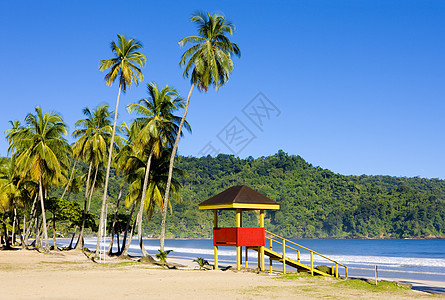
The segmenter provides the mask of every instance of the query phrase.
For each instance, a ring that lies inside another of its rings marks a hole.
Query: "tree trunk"
[[[121,84],[120,82],[118,93],[115,112],[114,121],[109,151],[107,168],[106,173],[103,197],[98,231],[97,236],[96,253],[95,255],[97,259],[99,257],[100,243],[102,236],[102,225],[104,218],[104,214],[106,205],[108,186],[109,176],[111,165],[112,158],[112,154],[114,142],[116,126],[118,113],[119,100],[121,91]]]
[[[139,211],[137,216],[138,234],[138,240],[142,253],[143,257],[148,257],[150,256],[143,245],[143,237],[142,226],[143,214],[145,206],[145,199],[148,181],[151,162],[151,161],[153,154],[153,149],[150,153],[147,163],[143,186],[142,194],[141,198]]]
[[[132,227],[131,232],[130,240],[128,244],[128,246],[126,243],[128,230],[129,230],[131,220],[133,212],[134,212],[136,202],[134,202],[127,222],[126,227],[124,234],[122,246],[122,253],[120,253],[120,255],[125,256],[127,256],[129,245],[130,247],[133,232],[134,226]]]
[[[69,186],[71,183],[75,169],[77,162],[77,160],[74,160],[74,163],[72,171],[68,182],[61,197],[62,200],[67,191],[69,187]]]
[[[68,247],[69,249],[73,249],[72,246],[75,235],[77,228],[77,226],[75,226],[74,230],[70,243]]]
[[[116,232],[117,246],[117,253],[120,253],[120,249],[119,236],[120,235],[119,232]]]
[[[52,224],[53,226],[53,246],[55,251],[57,251],[58,250],[56,240],[56,228],[55,224],[56,220],[54,212],[53,214]]]
[[[16,227],[15,228],[17,215],[16,210],[16,208],[13,209],[14,215],[13,220],[12,237],[12,245],[15,245],[16,239],[15,231]]]
[[[82,218],[82,224],[78,240],[76,244],[75,249],[82,249],[83,252],[84,248],[84,232],[86,217],[87,202],[88,198],[89,184],[91,173],[92,166],[92,162],[91,160],[90,164],[87,178],[86,187],[84,204],[84,208]]]
[[[90,210],[90,207],[92,196],[93,195],[96,182],[98,171],[99,163],[97,163],[96,166],[95,175],[93,181],[92,188],[91,186],[91,191],[89,196],[88,207],[87,212],[91,211]]]
[[[17,233],[20,239],[21,247],[22,248],[23,248],[24,240],[22,232],[20,228],[20,222],[18,216],[16,220],[17,224]]]
[[[43,194],[42,177],[40,174],[39,179],[39,190],[41,206],[42,213],[43,231],[43,235],[45,243],[45,245],[43,249],[45,253],[48,253],[49,251],[48,237],[47,230],[45,212],[44,201]]]
[[[114,241],[115,228],[117,216],[119,210],[119,206],[125,182],[123,179],[121,186],[117,201],[111,230],[111,238],[107,253],[108,255],[112,254],[112,249]],[[118,243],[118,252],[120,252],[119,249],[119,240]]]
[[[185,121],[188,112],[191,95],[194,87],[195,83],[193,83],[190,89],[187,99],[184,113],[180,123],[179,127],[174,146],[172,150],[169,167],[169,171],[168,176],[163,204],[162,211],[161,232],[160,239],[160,251],[164,251],[165,227],[166,218],[167,212],[167,208],[169,199],[169,195],[170,189],[175,157],[180,138],[183,125]]]
[[[29,235],[32,229],[32,223],[34,222],[35,216],[37,210],[35,206],[36,200],[37,202],[38,195],[36,195],[33,202],[30,214],[30,219],[27,230],[26,231],[24,239],[25,247],[27,249],[29,245]]]
[[[3,223],[5,238],[5,244],[4,249],[8,249],[12,246],[10,246],[9,236],[6,224],[4,221]]]

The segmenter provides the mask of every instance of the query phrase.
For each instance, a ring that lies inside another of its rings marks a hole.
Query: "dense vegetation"
[[[395,238],[445,236],[445,181],[437,179],[409,178],[382,176],[344,176],[319,167],[314,167],[299,156],[289,155],[280,150],[277,154],[268,157],[240,159],[230,155],[219,155],[215,157],[181,157],[178,167],[185,171],[186,175],[183,179],[183,202],[174,205],[174,213],[168,220],[168,232],[174,237],[210,237],[213,219],[212,213],[208,211],[197,211],[198,204],[219,192],[231,186],[245,184],[278,202],[281,206],[280,211],[267,211],[266,216],[266,228],[285,237],[306,238],[345,237],[390,237]],[[234,226],[234,211],[221,214],[221,225],[226,226]],[[257,215],[253,213],[244,213],[245,226],[258,226]],[[149,232],[156,233],[158,227],[156,216],[149,225]]]

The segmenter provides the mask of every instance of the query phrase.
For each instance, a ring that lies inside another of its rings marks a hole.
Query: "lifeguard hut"
[[[265,239],[264,216],[265,210],[271,209],[276,210],[280,208],[279,204],[258,192],[244,185],[239,186],[234,186],[222,192],[199,204],[199,210],[214,210],[214,224],[213,233],[214,255],[214,268],[218,270],[218,246],[235,246],[237,255],[237,269],[240,270],[242,262],[242,247],[246,247],[246,267],[248,259],[248,248],[255,248],[258,252],[258,266],[260,270],[264,271],[264,253]],[[236,227],[218,227],[218,210],[236,210]],[[259,210],[260,214],[259,227],[242,227],[242,211]]]
[[[240,270],[242,262],[242,247],[245,247],[245,258],[246,268],[248,265],[248,248],[258,252],[258,268],[263,272],[265,268],[265,256],[268,256],[270,264],[269,269],[272,273],[272,262],[277,261],[281,262],[283,267],[283,273],[286,274],[286,265],[290,266],[300,271],[316,275],[339,277],[339,266],[345,267],[345,277],[348,278],[348,267],[313,250],[307,248],[292,241],[272,233],[265,230],[264,223],[265,210],[278,210],[281,205],[258,192],[244,185],[239,186],[234,186],[222,192],[199,204],[199,210],[214,210],[214,216],[213,241],[214,249],[214,269],[218,269],[218,246],[232,246],[236,247],[237,259],[237,269]],[[236,227],[218,227],[218,210],[236,210]],[[259,227],[242,227],[242,211],[259,210],[260,214]],[[333,264],[330,271],[323,271],[314,267],[314,256]],[[306,264],[301,261],[300,250],[308,252],[310,259]],[[277,249],[273,247],[274,243],[282,248],[281,252]],[[269,239],[269,248],[265,247],[266,239]],[[289,255],[289,250],[294,251],[296,258],[293,254]]]

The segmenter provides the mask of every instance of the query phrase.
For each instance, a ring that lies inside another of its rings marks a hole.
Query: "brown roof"
[[[271,209],[279,209],[279,204],[269,198],[245,185],[239,186],[233,186],[218,194],[199,204],[200,209],[206,209],[202,206],[212,206],[230,205],[230,207],[225,207],[229,209],[237,208],[240,204],[247,209],[258,209],[262,208],[267,207],[271,204]],[[207,209],[211,209],[210,207]]]

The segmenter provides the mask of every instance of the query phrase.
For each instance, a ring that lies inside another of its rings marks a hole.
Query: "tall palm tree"
[[[146,164],[139,211],[137,217],[139,243],[144,256],[149,256],[143,245],[142,222],[146,199],[147,187],[150,175],[150,170],[151,162],[153,157],[158,157],[163,147],[170,147],[174,142],[175,134],[177,131],[181,118],[173,114],[174,111],[184,107],[184,100],[179,95],[176,89],[172,88],[167,85],[160,90],[155,82],[147,84],[148,98],[141,99],[138,103],[129,104],[127,107],[130,113],[134,111],[138,112],[141,116],[134,120],[134,125],[141,128],[136,139],[137,150],[145,152],[148,157]],[[190,130],[188,123],[185,123],[187,129]]]
[[[74,159],[81,159],[89,164],[88,175],[86,181],[83,220],[80,232],[79,240],[82,243],[77,243],[77,248],[83,248],[83,236],[88,205],[87,204],[89,199],[91,199],[92,194],[96,180],[95,180],[90,188],[91,173],[94,168],[95,172],[95,179],[96,179],[99,167],[105,160],[107,153],[107,148],[110,142],[112,130],[111,125],[111,117],[112,113],[108,109],[108,105],[103,104],[95,108],[93,112],[87,107],[83,109],[83,113],[87,118],[80,120],[75,123],[75,127],[79,128],[72,133],[75,138],[79,138],[73,147],[73,153]]]
[[[197,85],[199,90],[206,92],[211,84],[217,90],[227,82],[233,69],[233,62],[231,58],[232,54],[239,57],[241,53],[237,44],[230,42],[227,34],[232,35],[234,30],[234,25],[228,21],[222,15],[197,12],[192,16],[191,21],[197,24],[198,28],[198,36],[190,36],[178,41],[181,48],[189,43],[193,45],[183,53],[180,62],[180,66],[185,67],[184,77],[190,78],[191,86],[187,99],[185,109],[171,154],[169,170],[162,214],[160,245],[160,250],[164,252],[165,224],[170,187],[174,161],[183,125],[188,112],[190,99],[194,86]]]
[[[37,181],[39,185],[39,195],[41,206],[43,225],[43,234],[45,242],[44,252],[49,252],[49,247],[44,202],[44,195],[51,185],[58,185],[59,181],[67,178],[64,173],[69,167],[69,156],[71,149],[63,135],[67,135],[67,127],[60,115],[55,113],[43,113],[40,107],[35,107],[36,115],[29,113],[25,119],[26,127],[21,127],[10,135],[10,145],[9,150],[12,151],[17,158],[16,163],[22,179],[28,176]]]
[[[143,75],[141,69],[146,63],[146,57],[138,50],[142,48],[142,44],[134,39],[127,39],[125,36],[117,34],[118,40],[117,45],[113,40],[111,43],[111,49],[115,56],[111,59],[101,60],[99,70],[104,71],[110,69],[109,73],[106,74],[105,79],[107,85],[111,86],[118,77],[119,79],[119,87],[116,105],[113,128],[109,150],[108,159],[102,203],[99,227],[98,229],[96,251],[96,256],[99,256],[100,241],[102,237],[102,227],[105,216],[104,214],[105,210],[107,195],[108,183],[116,127],[119,101],[121,89],[125,94],[127,87],[130,88],[133,81],[137,86],[143,79]]]

